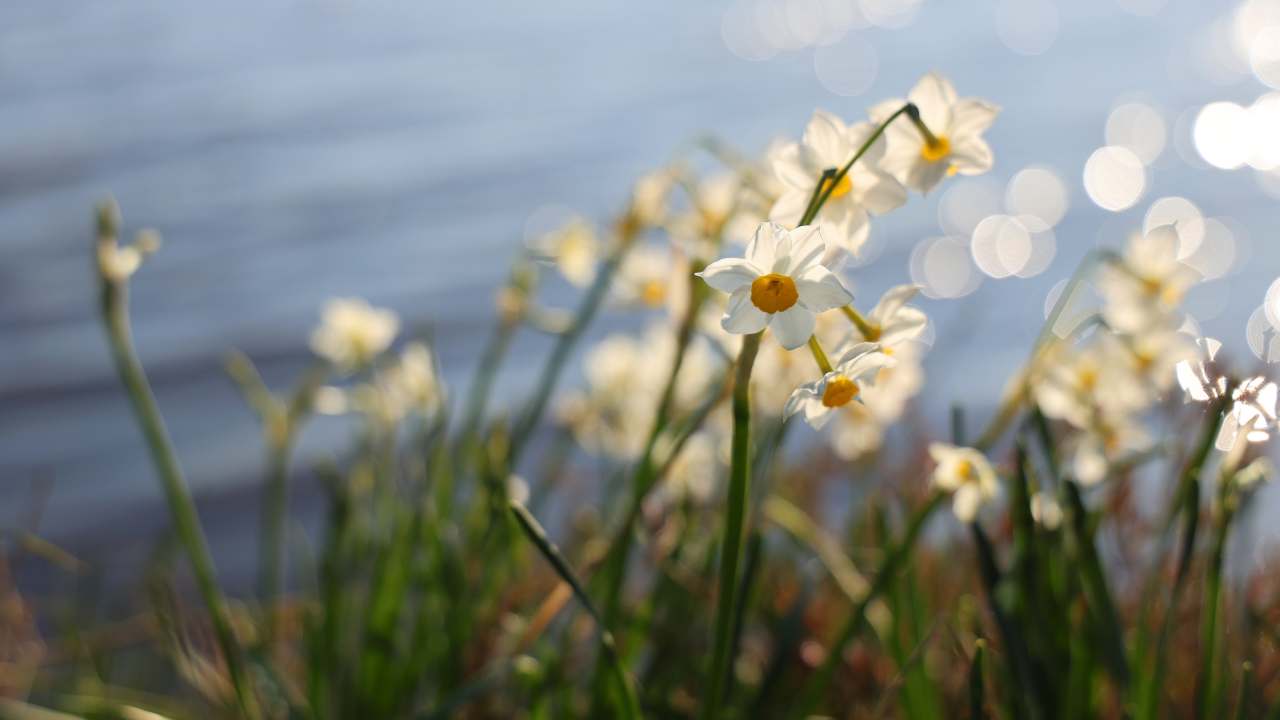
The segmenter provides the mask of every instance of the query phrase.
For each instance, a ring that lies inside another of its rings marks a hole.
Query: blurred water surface
[[[77,548],[163,524],[158,490],[111,368],[96,318],[90,268],[90,205],[110,192],[119,200],[129,228],[157,227],[167,243],[132,283],[137,342],[196,493],[232,528],[246,506],[231,499],[255,484],[260,454],[256,424],[219,368],[224,350],[248,351],[278,388],[307,364],[306,337],[324,298],[356,294],[399,311],[412,329],[431,333],[451,384],[460,388],[491,320],[492,294],[537,207],[561,203],[601,217],[622,206],[632,178],[708,131],[752,153],[777,135],[798,135],[815,106],[857,119],[876,100],[902,95],[924,71],[940,69],[966,94],[988,97],[1005,108],[989,138],[996,153],[995,188],[1028,164],[1049,166],[1066,182],[1070,201],[1051,268],[1033,279],[989,280],[962,300],[923,302],[939,330],[921,403],[936,417],[954,400],[983,415],[1021,360],[1043,317],[1044,296],[1092,246],[1119,243],[1156,196],[1188,196],[1207,215],[1229,218],[1237,253],[1229,273],[1199,291],[1191,304],[1205,328],[1245,360],[1244,323],[1280,269],[1275,206],[1248,171],[1207,168],[1189,152],[1189,110],[1219,99],[1249,104],[1267,89],[1247,74],[1200,72],[1194,50],[1228,5],[1171,0],[1152,17],[1130,15],[1112,0],[1086,0],[1056,5],[1056,30],[1042,53],[1036,35],[1018,40],[1007,2],[926,2],[906,27],[857,29],[846,38],[875,53],[863,95],[843,98],[824,88],[809,48],[750,63],[725,48],[726,4],[708,3],[557,2],[512,4],[402,2],[173,2],[52,3],[31,0],[0,3],[0,506],[4,526],[23,523],[35,480],[53,481],[41,528]],[[1163,110],[1171,140],[1148,170],[1144,200],[1122,214],[1103,211],[1086,197],[1080,176],[1114,105],[1135,98]],[[851,275],[864,300],[908,278],[908,255],[919,240],[940,234],[935,194],[874,224],[883,252],[873,268]],[[341,427],[322,423],[308,435],[306,457],[341,437]],[[504,381],[518,398],[535,365],[514,362]],[[538,356],[547,341],[527,336],[519,350]]]

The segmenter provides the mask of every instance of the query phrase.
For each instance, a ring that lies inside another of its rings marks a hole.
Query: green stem
[[[841,306],[840,310],[845,316],[859,331],[862,335],[864,339],[870,342],[874,342],[878,340],[881,334],[881,328],[870,322],[863,316],[851,305]]]
[[[146,442],[162,486],[177,534],[188,556],[199,591],[209,613],[216,640],[226,661],[229,674],[242,712],[251,717],[257,714],[247,682],[238,646],[227,613],[226,602],[217,581],[215,569],[197,513],[150,386],[134,350],[127,310],[127,281],[108,278],[99,271],[100,289],[100,306],[114,363]],[[113,208],[101,207],[98,212],[99,246],[117,242],[118,232]]]
[[[548,537],[539,522],[520,504],[513,501],[508,506],[526,536],[553,567],[559,576],[568,584],[584,607],[597,623],[602,651],[607,657],[617,690],[621,697],[623,717],[634,719],[642,716],[635,689],[618,655],[612,634],[603,622],[603,618],[587,593],[584,586],[558,548]]]
[[[812,222],[841,181],[847,174],[856,161],[862,157],[883,134],[891,122],[905,113],[914,112],[915,106],[911,103],[906,103],[882,122],[855,153],[852,158],[829,179],[825,172],[815,191],[815,201],[811,202],[809,206],[797,225],[802,227]]]
[[[740,558],[750,470],[750,411],[749,388],[751,374],[762,334],[755,333],[744,336],[736,370],[733,398],[733,429],[731,455],[731,465],[726,522],[722,548],[712,665],[708,693],[703,699],[702,716],[705,720],[712,720],[718,716],[723,690],[727,685],[732,664],[730,656],[731,636],[736,612],[735,603],[737,584],[737,571]]]

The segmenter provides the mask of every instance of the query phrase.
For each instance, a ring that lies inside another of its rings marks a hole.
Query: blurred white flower
[[[633,189],[630,211],[631,216],[642,224],[650,226],[659,226],[666,220],[669,208],[668,203],[670,193],[676,182],[677,176],[674,168],[663,168],[643,175],[636,183]]]
[[[439,378],[434,356],[426,344],[421,342],[413,342],[406,345],[397,362],[383,372],[385,380],[408,408],[424,412],[432,411],[442,405],[444,400],[443,386]]]
[[[161,241],[158,233],[153,230],[144,230],[137,233],[133,244],[121,246],[115,238],[103,238],[98,242],[97,251],[99,271],[108,280],[119,283],[125,281],[139,268],[146,257],[159,249]]]
[[[882,346],[895,362],[882,368],[876,374],[872,383],[864,387],[859,396],[861,403],[850,403],[836,416],[831,434],[831,444],[837,455],[849,461],[880,448],[886,428],[902,416],[909,400],[917,394],[923,385],[924,375],[919,358],[920,350],[914,342],[902,342],[895,349]]]
[[[1030,511],[1033,519],[1048,531],[1056,530],[1061,524],[1063,514],[1060,506],[1056,499],[1049,492],[1041,491],[1034,494],[1030,499]]]
[[[1176,313],[1188,289],[1199,280],[1199,273],[1178,259],[1178,235],[1172,225],[1162,225],[1142,234],[1133,235],[1119,263],[1107,263],[1102,267],[1099,278],[1099,288],[1104,300],[1103,317],[1111,328],[1120,332],[1139,333],[1158,327],[1177,326],[1182,320]]]
[[[543,235],[535,240],[530,248],[544,258],[553,262],[560,273],[572,284],[579,287],[584,287],[590,284],[595,276],[600,254],[600,243],[594,227],[583,218],[575,217],[559,228]]]
[[[847,127],[841,119],[825,111],[817,110],[811,119],[800,142],[781,146],[771,157],[773,171],[785,189],[770,211],[769,219],[787,226],[795,226],[803,216],[816,187],[824,181],[823,173],[839,171],[873,134],[875,127],[867,122]],[[906,191],[896,179],[879,167],[887,144],[881,136],[836,184],[813,223],[825,228],[828,242],[855,254],[868,238],[868,213],[884,214],[906,203]]]
[[[953,512],[960,521],[967,523],[974,520],[982,506],[995,498],[998,492],[997,475],[984,454],[973,448],[956,446],[943,443],[932,443],[929,447],[929,453],[936,465],[931,478],[934,487],[953,494]]]
[[[907,99],[918,107],[920,118],[933,137],[932,142],[907,118],[900,118],[891,123],[886,132],[889,145],[882,165],[910,188],[925,194],[949,174],[977,175],[987,172],[993,165],[992,151],[981,136],[991,125],[999,111],[997,106],[976,98],[959,98],[950,82],[937,73],[931,72],[922,78],[910,92]],[[904,105],[904,100],[894,99],[882,103],[871,109],[872,120],[879,124]]]
[[[394,339],[399,329],[399,320],[394,311],[372,307],[367,301],[357,298],[336,298],[328,302],[323,309],[321,323],[312,333],[310,341],[311,349],[319,356],[328,360],[341,369],[349,371],[362,367],[386,350]]]
[[[1149,449],[1152,441],[1144,427],[1132,416],[1121,413],[1111,414],[1096,412],[1082,432],[1074,436],[1071,441],[1074,447],[1072,454],[1072,473],[1082,485],[1092,485],[1102,481],[1116,462]]]
[[[506,490],[508,499],[512,502],[521,505],[526,505],[530,497],[530,490],[528,482],[521,476],[514,473],[508,476],[506,484]]]
[[[783,348],[794,349],[804,345],[813,332],[816,313],[842,306],[852,301],[852,296],[838,277],[822,264],[827,249],[817,226],[805,226],[790,231],[775,223],[763,223],[746,250],[746,258],[725,258],[708,265],[699,275],[713,288],[730,293],[729,305],[722,319],[723,329],[736,334],[749,334],[772,328]]]
[[[688,438],[671,464],[661,486],[655,491],[654,498],[664,504],[679,503],[687,500],[700,505],[709,501],[713,495],[720,470],[715,443],[706,431],[695,434]]]
[[[1222,451],[1230,450],[1241,437],[1248,442],[1255,443],[1267,441],[1277,425],[1277,405],[1278,389],[1277,384],[1261,376],[1245,379],[1232,390],[1232,403],[1224,419],[1215,444]]]
[[[567,394],[560,402],[558,410],[561,420],[568,424],[580,444],[589,451],[623,459],[635,458],[642,451],[661,395],[669,376],[675,348],[675,338],[666,323],[653,323],[641,337],[624,334],[610,335],[589,350],[584,361],[586,390]],[[674,400],[677,411],[687,410],[702,401],[722,365],[704,341],[696,338],[687,349],[676,384]]]
[[[1193,359],[1184,359],[1175,365],[1175,374],[1179,385],[1187,394],[1188,401],[1205,402],[1221,397],[1227,391],[1228,379],[1217,367],[1214,361],[1222,344],[1217,339],[1206,337],[1195,340],[1201,351],[1200,357]]]
[[[651,309],[667,307],[680,300],[674,290],[687,280],[688,269],[683,259],[674,257],[670,247],[649,244],[633,247],[621,262],[612,287],[614,299],[620,303]]]
[[[869,385],[879,370],[893,364],[893,359],[883,353],[879,345],[872,343],[861,343],[852,347],[835,365],[832,370],[819,379],[799,386],[792,394],[784,409],[784,415],[788,417],[803,410],[805,420],[814,428],[820,429],[830,420],[833,411],[855,400],[862,390],[863,385]]]

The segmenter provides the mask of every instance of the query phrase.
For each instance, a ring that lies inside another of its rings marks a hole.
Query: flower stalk
[[[709,720],[718,717],[722,697],[728,684],[732,664],[730,655],[731,637],[736,615],[741,609],[736,607],[737,570],[740,559],[750,471],[750,378],[761,340],[761,332],[744,336],[737,364],[733,395],[733,428],[731,452],[731,466],[724,537],[722,544],[712,664],[708,691],[703,700],[702,718]]]
[[[890,124],[901,115],[915,113],[918,117],[918,111],[913,103],[906,103],[884,120],[859,148],[846,164],[833,175],[829,177],[824,173],[815,190],[815,200],[809,205],[797,226],[803,226],[811,223],[856,162],[865,154],[884,133]]]
[[[225,599],[217,580],[215,568],[196,509],[147,378],[134,349],[127,309],[127,275],[111,275],[99,267],[96,273],[100,281],[100,309],[106,330],[112,358],[145,440],[166,498],[174,528],[187,555],[201,596],[208,610],[216,641],[224,658],[241,712],[250,717],[257,715],[240,652],[229,618]],[[119,236],[118,212],[113,203],[99,205],[97,213],[97,259],[114,250]]]

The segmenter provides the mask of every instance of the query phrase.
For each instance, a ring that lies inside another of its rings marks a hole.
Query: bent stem
[[[200,593],[208,611],[218,646],[224,656],[241,711],[252,718],[256,714],[238,648],[227,613],[225,599],[217,582],[215,569],[198,516],[155,399],[133,345],[127,310],[127,280],[111,278],[99,270],[100,290],[100,309],[106,330],[113,361],[146,442],[163,490],[177,534],[187,554]],[[118,227],[113,206],[102,205],[98,210],[98,247],[117,241]]]
[[[728,682],[731,665],[730,651],[732,630],[735,624],[735,614],[741,610],[735,606],[738,564],[740,559],[750,468],[750,408],[749,389],[750,377],[761,339],[761,332],[744,336],[736,370],[733,398],[733,426],[728,503],[720,566],[715,631],[709,690],[703,701],[702,717],[711,720],[718,716],[721,699]]]
[[[848,162],[833,175],[829,177],[824,173],[817,186],[813,200],[800,220],[797,226],[803,226],[811,223],[823,206],[852,167],[870,148],[883,134],[889,125],[900,116],[906,113],[917,113],[914,103],[906,103],[884,120],[859,148]]]
[[[519,502],[509,501],[509,508],[523,532],[550,564],[596,622],[599,633],[602,652],[606,655],[621,701],[624,718],[641,718],[641,713],[635,689],[618,655],[612,633],[604,624],[603,618],[587,593],[583,584],[556,545],[551,541],[538,521]]]

